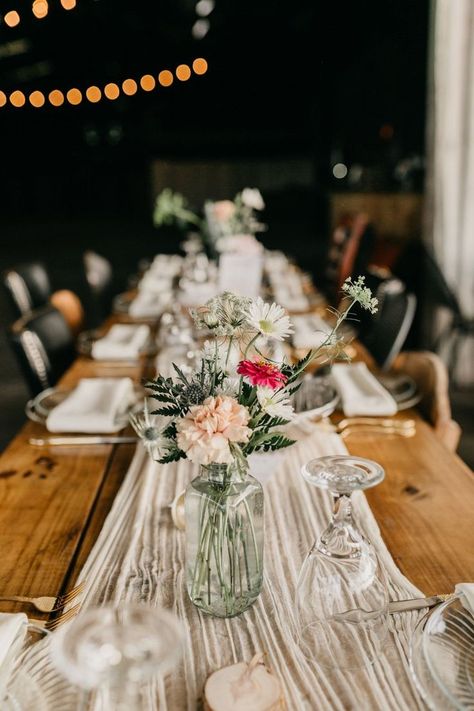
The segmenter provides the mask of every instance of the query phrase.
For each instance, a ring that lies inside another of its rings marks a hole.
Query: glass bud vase
[[[214,464],[201,467],[200,474],[187,487],[185,499],[186,553],[187,587],[191,601],[204,612],[219,617],[232,617],[240,614],[251,606],[260,593],[263,579],[263,557],[264,529],[263,524],[264,498],[261,483],[249,474],[246,462],[229,464]]]

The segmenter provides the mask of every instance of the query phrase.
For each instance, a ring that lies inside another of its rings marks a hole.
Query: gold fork
[[[45,630],[52,631],[56,629],[61,625],[70,620],[77,615],[81,606],[80,602],[74,606],[53,619],[49,620],[40,620],[32,618],[28,618],[29,624],[35,625],[35,626]]]
[[[48,613],[62,609],[79,595],[83,590],[87,582],[83,581],[64,595],[54,596],[28,597],[26,596],[0,596],[0,601],[6,601],[32,604],[38,611]]]

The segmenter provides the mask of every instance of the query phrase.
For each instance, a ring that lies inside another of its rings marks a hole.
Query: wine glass
[[[306,657],[324,667],[344,669],[353,669],[372,663],[380,653],[388,630],[388,594],[386,578],[373,547],[358,529],[352,515],[351,495],[353,491],[367,489],[380,483],[384,477],[384,471],[380,465],[368,459],[346,455],[334,455],[313,459],[302,467],[302,475],[310,484],[330,491],[334,497],[334,513],[331,521],[310,550],[303,564],[297,584],[296,605],[296,632],[301,649]]]
[[[121,605],[90,608],[79,614],[71,624],[63,626],[55,635],[51,645],[51,657],[55,666],[71,683],[96,696],[100,708],[106,711],[138,711],[143,708],[140,688],[155,675],[163,675],[178,662],[181,652],[181,627],[176,617],[166,610],[142,605]]]

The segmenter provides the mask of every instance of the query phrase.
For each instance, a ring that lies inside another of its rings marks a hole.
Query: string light
[[[185,64],[180,64],[176,69],[176,75],[179,81],[186,81],[190,78],[191,74],[191,71],[189,66]]]
[[[163,87],[167,87],[173,84],[174,78],[172,72],[168,70],[163,70],[159,73],[158,77],[158,81]]]
[[[36,108],[41,108],[45,103],[45,98],[43,93],[39,91],[33,91],[29,96],[29,101],[32,106]]]
[[[198,75],[202,75],[206,73],[208,68],[208,64],[206,60],[203,58],[197,58],[193,61],[192,65],[193,71]]]
[[[122,84],[122,90],[126,95],[130,96],[134,95],[137,91],[137,82],[134,80],[129,78],[129,79],[124,80]]]
[[[15,108],[19,108],[24,106],[26,101],[23,92],[22,92],[18,90],[12,92],[9,98],[11,103]]]
[[[88,100],[92,103],[96,103],[100,101],[102,94],[101,90],[96,86],[90,86],[86,91],[86,96]]]
[[[47,16],[49,8],[47,0],[34,0],[32,7],[32,11],[37,19],[42,19]]]
[[[108,83],[104,88],[104,93],[106,97],[110,100],[114,100],[117,99],[120,93],[119,87],[114,83]]]
[[[58,107],[64,104],[64,96],[62,92],[58,90],[52,90],[49,94],[48,99],[52,106],[57,107]]]
[[[61,4],[64,10],[71,10],[75,8],[76,6],[76,0],[61,0]]]
[[[156,84],[155,80],[153,76],[149,74],[145,75],[143,75],[140,80],[140,84],[141,88],[145,91],[151,91],[155,88]]]
[[[66,97],[69,103],[73,105],[77,105],[81,103],[82,99],[82,93],[76,88],[72,88],[67,92]]]
[[[78,88],[74,87],[66,91],[66,98],[62,91],[58,89],[51,90],[47,97],[50,105],[54,107],[60,107],[66,102],[75,107],[83,102],[83,94]],[[120,95],[119,85],[115,83],[107,83],[102,90],[96,85],[89,86],[85,91],[85,96],[90,103],[98,103],[104,96],[110,100],[116,100]],[[203,58],[196,58],[192,63],[192,69],[186,64],[182,64],[176,67],[175,74],[179,81],[184,82],[191,78],[192,71],[199,76],[205,74],[208,69],[208,62]],[[26,101],[24,93],[18,89],[11,92],[8,98],[4,92],[0,90],[0,109],[9,103],[16,108],[25,107]],[[35,90],[28,97],[29,104],[37,109],[46,105],[46,97],[41,91]],[[127,78],[122,82],[121,87],[124,94],[128,96],[132,96],[137,93],[138,87],[137,81],[131,78]],[[141,77],[139,81],[141,87],[144,91],[149,92],[156,88],[157,81],[150,73]],[[158,75],[158,83],[163,87],[167,87],[173,84],[174,80],[173,73],[169,70],[161,70]]]
[[[20,23],[20,16],[18,12],[16,11],[10,11],[5,14],[3,19],[5,23],[7,26],[12,28],[16,26]]]

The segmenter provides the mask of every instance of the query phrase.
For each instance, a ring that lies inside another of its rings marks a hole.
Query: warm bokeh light
[[[13,92],[12,93],[9,98],[11,103],[14,107],[23,107],[25,104],[25,96],[22,91],[17,90]]]
[[[190,78],[191,74],[191,71],[189,66],[185,64],[180,64],[176,69],[176,75],[179,81],[186,81]]]
[[[34,0],[32,7],[32,11],[36,18],[41,19],[47,16],[49,8],[47,0]]]
[[[125,94],[129,96],[134,95],[137,91],[137,82],[134,80],[129,78],[129,79],[124,80],[122,84],[122,89]]]
[[[106,97],[110,100],[114,100],[118,98],[120,91],[118,85],[114,83],[108,83],[104,88],[104,93]]]
[[[48,98],[50,103],[54,106],[57,107],[61,106],[64,102],[64,96],[62,92],[58,90],[52,90],[49,94]]]
[[[67,10],[71,10],[75,8],[76,6],[76,0],[61,0],[61,4],[64,9]]]
[[[192,67],[194,72],[198,75],[202,75],[206,73],[208,68],[208,65],[207,61],[203,58],[196,58],[193,62]]]
[[[168,70],[164,70],[159,73],[158,78],[159,83],[164,87],[170,86],[173,83],[174,79],[172,72]]]
[[[140,84],[141,88],[145,91],[151,91],[155,88],[156,84],[154,77],[151,75],[147,74],[147,75],[142,76],[140,80]]]
[[[88,100],[92,103],[96,103],[100,101],[102,94],[100,89],[96,86],[90,86],[86,91],[86,96]]]
[[[17,26],[20,22],[20,17],[18,12],[16,11],[9,11],[4,15],[3,19],[5,23],[8,27],[13,27]]]
[[[45,103],[45,98],[42,92],[38,91],[33,91],[29,96],[29,101],[32,106],[36,108],[38,108],[42,107]]]
[[[392,139],[394,135],[394,129],[393,125],[389,124],[385,124],[380,127],[379,134],[382,139],[387,141]]]
[[[77,105],[81,103],[82,99],[82,95],[80,91],[76,88],[72,88],[67,92],[66,97],[69,103],[73,105]]]
[[[2,91],[0,91],[0,107],[4,107],[7,102],[7,99],[6,94]]]

